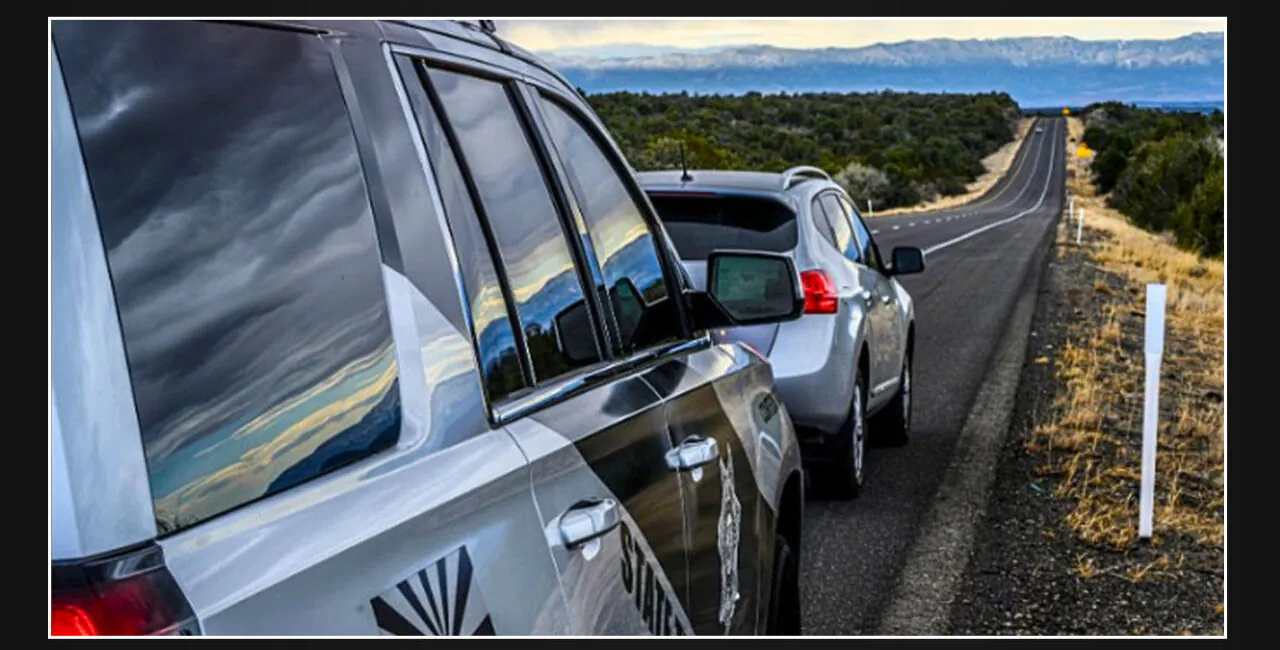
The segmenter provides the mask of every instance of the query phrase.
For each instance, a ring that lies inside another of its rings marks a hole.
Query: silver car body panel
[[[53,559],[85,557],[146,541],[157,533],[141,438],[116,306],[101,235],[59,61],[50,42],[51,141],[50,308],[51,384],[50,388],[51,466],[51,550]]]

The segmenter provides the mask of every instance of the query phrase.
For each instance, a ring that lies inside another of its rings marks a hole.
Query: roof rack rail
[[[811,178],[815,176],[828,181],[832,180],[831,176],[821,169],[813,166],[796,166],[782,172],[782,189],[788,189],[798,182],[802,182],[807,179],[801,176],[808,176]]]
[[[496,33],[496,23],[492,20],[477,19],[475,20],[453,20],[455,23],[490,34]]]

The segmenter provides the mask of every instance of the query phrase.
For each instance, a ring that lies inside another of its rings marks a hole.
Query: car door
[[[73,115],[88,177],[81,210],[97,210],[120,315],[161,549],[204,634],[302,636],[556,634],[568,632],[562,591],[533,498],[528,462],[509,434],[487,422],[481,378],[456,291],[451,302],[428,299],[423,278],[452,288],[456,270],[440,251],[447,237],[435,205],[385,191],[392,177],[378,172],[396,159],[375,154],[374,141],[412,142],[402,113],[375,124],[353,122],[351,107],[373,108],[378,98],[353,92],[333,41],[294,25],[287,29],[191,21],[54,21],[52,31],[69,100],[60,100],[68,123]],[[429,198],[428,177],[411,154],[402,181]],[[383,59],[361,71],[397,106]],[[425,262],[426,276],[409,278],[393,241]],[[421,239],[404,237],[399,218],[423,224]]]
[[[767,424],[752,420],[753,406],[771,399],[772,377],[758,366],[742,362],[686,335],[677,302],[679,284],[668,245],[632,180],[602,133],[562,95],[534,90],[529,93],[556,153],[574,205],[600,265],[612,308],[613,348],[620,359],[651,359],[653,365],[639,375],[662,401],[672,449],[668,451],[660,469],[677,482],[683,497],[684,543],[687,547],[688,573],[680,586],[686,619],[682,632],[701,634],[754,634],[762,623],[760,615],[762,556],[772,550],[771,520],[765,522],[760,505],[761,492],[755,481],[755,442],[763,424],[780,437],[781,419],[765,405],[762,412],[770,417]],[[613,464],[592,462],[606,481],[617,472],[647,472],[648,456],[639,456]]]
[[[892,395],[901,379],[900,371],[906,340],[906,334],[900,318],[900,298],[894,283],[885,272],[885,266],[879,250],[869,229],[856,208],[846,197],[837,195],[844,212],[850,220],[859,244],[862,265],[875,286],[874,295],[878,341],[882,358],[883,373],[877,383],[870,387],[869,408],[877,408],[888,397]]]
[[[669,307],[675,300],[649,284],[649,276],[629,274],[605,287],[612,256],[597,253],[626,232],[613,232],[609,241],[588,237],[581,212],[558,180],[564,175],[542,135],[522,85],[496,70],[443,66],[407,51],[397,58],[403,80],[422,89],[419,113],[433,116],[455,152],[490,249],[504,290],[488,299],[511,306],[516,354],[527,388],[499,396],[493,403],[493,416],[506,427],[531,463],[533,494],[545,535],[538,546],[554,558],[574,635],[688,634],[690,630],[684,596],[687,578],[680,479],[665,466],[671,447],[662,400],[625,361],[615,340],[618,324],[641,331],[662,327],[664,299]],[[644,259],[630,249],[622,256],[627,266]],[[614,309],[605,298],[626,304],[627,309]],[[654,311],[650,317],[636,311],[638,307]]]
[[[888,372],[887,368],[886,347],[891,339],[884,338],[891,335],[890,324],[886,322],[883,302],[884,288],[879,281],[875,272],[865,264],[862,245],[857,237],[851,221],[835,191],[827,191],[820,195],[820,201],[836,236],[846,265],[851,269],[854,280],[855,299],[866,315],[868,323],[865,338],[870,356],[869,363],[870,377],[866,377],[868,393],[873,395],[875,386],[883,382]]]

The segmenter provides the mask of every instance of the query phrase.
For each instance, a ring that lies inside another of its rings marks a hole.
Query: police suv
[[[695,289],[615,143],[579,92],[537,58],[494,35],[491,25],[456,22],[230,21],[53,21],[51,41],[51,635],[734,635],[799,633],[798,569],[804,487],[794,433],[766,360],[739,344],[713,344],[708,329],[794,320],[804,308],[799,275],[787,256],[718,250],[708,259],[705,290]]]

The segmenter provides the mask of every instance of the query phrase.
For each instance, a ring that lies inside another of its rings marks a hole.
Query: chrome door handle
[[[668,468],[673,471],[689,471],[710,463],[718,458],[718,445],[715,438],[704,438],[697,435],[684,440],[680,445],[667,452],[666,459]]]
[[[559,527],[564,546],[571,550],[606,534],[618,526],[620,522],[617,501],[606,498],[582,502],[569,509],[561,517]]]

